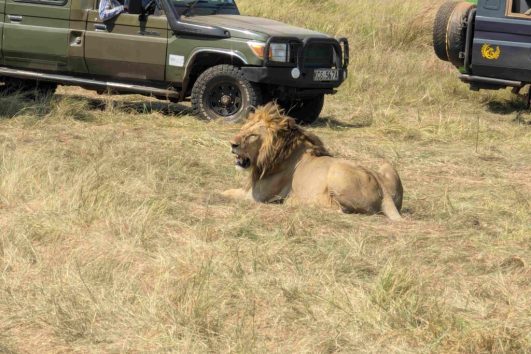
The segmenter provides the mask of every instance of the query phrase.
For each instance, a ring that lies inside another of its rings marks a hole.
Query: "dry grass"
[[[187,108],[133,97],[99,97],[78,89],[63,88],[58,95],[32,103],[19,97],[0,97],[0,353],[91,352],[249,352],[480,353],[531,353],[531,137],[528,112],[506,92],[474,94],[458,83],[453,69],[435,59],[429,46],[429,28],[434,7],[423,7],[423,1],[337,0],[239,0],[242,11],[271,17],[334,34],[348,34],[353,47],[352,76],[336,97],[329,99],[323,121],[313,129],[336,154],[374,166],[384,156],[399,167],[406,187],[405,223],[393,224],[381,217],[350,216],[311,208],[227,203],[216,193],[239,184],[245,178],[234,171],[226,141],[238,127],[203,122],[187,115]]]

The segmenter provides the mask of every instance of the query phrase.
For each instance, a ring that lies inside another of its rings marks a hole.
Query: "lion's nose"
[[[233,142],[231,142],[231,145],[232,149],[235,149],[239,147],[240,146],[239,143]]]

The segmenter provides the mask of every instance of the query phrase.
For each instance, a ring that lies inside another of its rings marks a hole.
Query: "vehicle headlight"
[[[270,59],[275,62],[288,62],[289,60],[289,48],[287,43],[271,43],[270,46]]]
[[[271,61],[278,62],[289,62],[289,45],[286,43],[271,43],[268,57]],[[256,42],[252,41],[247,43],[255,55],[261,59],[265,58],[264,57],[264,53],[266,44],[262,42]]]

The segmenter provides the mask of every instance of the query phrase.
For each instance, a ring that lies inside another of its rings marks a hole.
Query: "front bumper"
[[[292,77],[292,70],[295,68],[279,67],[241,67],[242,70],[247,80],[257,83],[297,88],[318,89],[333,89],[338,87],[343,83],[347,76],[347,71],[343,69],[339,69],[339,79],[336,81],[331,81],[321,82],[313,80],[314,69],[300,69],[300,77],[296,79]]]
[[[349,55],[349,44],[346,38],[337,39],[310,38],[302,40],[296,38],[276,37],[272,37],[267,41],[264,52],[263,66],[255,67],[242,67],[242,70],[247,80],[257,83],[299,89],[299,90],[316,91],[331,92],[345,81],[348,75]],[[304,64],[304,54],[307,48],[314,44],[328,44],[333,46],[336,54],[334,66],[339,72],[338,80],[334,81],[314,81],[314,71],[322,68],[307,68]],[[271,43],[288,43],[291,48],[296,48],[292,62],[288,63],[278,63],[270,61],[268,55]],[[300,75],[293,75],[293,69],[297,69]]]

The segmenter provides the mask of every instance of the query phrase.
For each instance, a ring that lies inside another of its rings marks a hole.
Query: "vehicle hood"
[[[198,16],[183,18],[183,21],[201,25],[214,26],[220,27],[230,32],[232,37],[255,40],[268,40],[266,39],[273,36],[288,37],[295,37],[299,39],[312,38],[331,38],[321,33],[290,25],[277,21],[263,18],[237,15],[209,15],[207,16]]]

